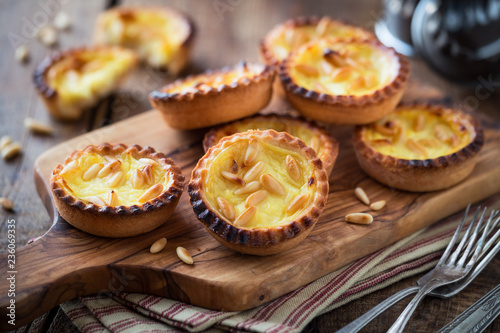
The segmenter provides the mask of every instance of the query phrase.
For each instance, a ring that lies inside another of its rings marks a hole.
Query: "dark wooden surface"
[[[169,76],[149,70],[143,70],[122,93],[117,94],[109,114],[105,105],[96,113],[87,115],[79,122],[70,124],[57,122],[48,116],[33,87],[31,77],[34,67],[46,55],[53,51],[39,43],[32,35],[29,22],[34,25],[42,23],[46,17],[52,18],[64,2],[63,9],[72,17],[72,29],[59,35],[59,48],[90,44],[95,16],[107,6],[106,1],[42,1],[38,2],[7,0],[0,3],[0,44],[2,51],[0,55],[0,136],[6,134],[23,144],[23,154],[9,162],[0,161],[0,195],[9,197],[15,204],[15,212],[0,211],[1,251],[6,249],[6,220],[16,219],[16,237],[19,248],[31,238],[43,234],[50,225],[49,217],[36,193],[33,181],[33,164],[38,155],[56,144],[111,122],[115,122],[149,109],[147,94],[153,89],[171,80]],[[182,1],[168,1],[168,4],[190,14],[198,26],[198,34],[191,64],[188,73],[235,63],[242,59],[258,61],[258,43],[264,34],[278,22],[301,15],[328,15],[339,18],[370,28],[382,12],[381,1],[356,0],[336,1],[256,1],[202,0]],[[479,277],[463,292],[451,300],[425,298],[406,329],[410,332],[434,332],[449,322],[498,283],[500,274],[500,259],[498,255]],[[474,107],[479,112],[485,113],[500,121],[498,86],[491,86],[491,92],[480,86],[480,81],[471,87],[460,87],[444,80],[436,75],[420,60],[412,59],[412,78],[428,83],[445,92],[453,104],[462,107]],[[306,328],[306,332],[331,332],[344,326],[392,294],[407,286],[414,285],[418,277],[413,277],[371,294],[317,318]],[[74,328],[61,311],[56,308],[21,330],[26,331],[66,331]],[[403,301],[376,319],[366,328],[365,332],[381,332],[387,330],[408,302]],[[23,128],[24,117],[31,117],[48,122],[56,129],[54,135],[47,137],[33,135]],[[17,64],[14,59],[14,49],[8,37],[14,34],[30,46],[31,60],[27,65]],[[485,332],[500,332],[500,321],[498,318]],[[490,202],[499,203],[500,199],[497,195]],[[280,107],[279,101],[273,100],[272,105]],[[152,4],[164,4],[159,1],[147,1]],[[135,1],[122,1],[129,4]]]

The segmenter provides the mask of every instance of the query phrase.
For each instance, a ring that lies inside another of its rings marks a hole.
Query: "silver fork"
[[[431,292],[430,295],[442,298],[451,298],[467,287],[470,283],[488,264],[500,250],[500,242],[495,245],[493,249],[490,249],[500,237],[500,230],[498,230],[489,240],[484,246],[479,256],[480,261],[476,266],[473,271],[468,274],[465,279],[459,281],[451,284],[442,286]],[[357,332],[369,323],[373,319],[393,305],[410,295],[419,291],[424,284],[429,281],[433,271],[432,270],[418,280],[418,286],[410,287],[400,291],[376,306],[366,313],[338,331],[336,333],[353,333]],[[500,211],[492,211],[488,221],[487,226],[484,230],[484,235],[489,234],[499,223],[500,217],[493,221]],[[466,210],[462,222],[457,229],[455,235],[459,234],[469,210],[470,204]],[[448,247],[457,241],[453,238]],[[476,218],[479,211],[478,208],[473,220]]]
[[[479,207],[461,241],[452,254],[452,250],[458,238],[467,216],[470,206],[468,206],[464,216],[449,244],[437,265],[432,271],[427,282],[423,284],[418,292],[388,331],[388,333],[392,333],[401,332],[410,318],[420,301],[433,290],[439,287],[456,282],[464,278],[472,269],[480,253],[483,246],[490,227],[491,219],[485,229],[480,239],[475,245],[475,249],[471,258],[468,258],[476,240],[484,218],[486,207],[483,211],[477,223],[473,232],[472,231],[480,209]],[[465,245],[466,249],[462,252]]]

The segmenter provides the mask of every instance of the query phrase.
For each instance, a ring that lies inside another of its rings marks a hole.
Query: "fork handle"
[[[397,303],[408,296],[412,294],[417,293],[420,287],[415,286],[413,287],[409,287],[398,292],[385,300],[364,314],[341,329],[335,333],[353,333],[357,332],[379,315],[393,305]]]
[[[402,332],[408,321],[412,315],[417,306],[422,299],[434,289],[441,285],[435,281],[430,280],[428,283],[424,284],[407,306],[395,322],[387,332],[388,333],[398,333]]]

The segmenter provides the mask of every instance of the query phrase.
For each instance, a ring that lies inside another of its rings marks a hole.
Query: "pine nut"
[[[106,176],[112,172],[116,170],[121,166],[121,162],[119,160],[115,160],[113,161],[108,163],[104,165],[104,167],[98,172],[97,176],[100,178],[102,178]]]
[[[0,140],[0,151],[10,144],[12,143],[12,139],[8,136],[3,136]]]
[[[259,190],[261,185],[259,181],[253,181],[247,184],[243,187],[236,190],[234,192],[235,195],[241,195],[255,192],[255,191]]]
[[[53,132],[53,128],[50,126],[35,119],[29,117],[24,119],[24,126],[32,132],[35,133],[45,135],[51,135]]]
[[[300,179],[300,170],[298,165],[294,158],[290,155],[287,155],[286,158],[286,168],[291,178],[295,181],[299,181]]]
[[[408,138],[405,144],[407,148],[409,148],[411,151],[416,153],[424,158],[428,156],[428,153],[426,149],[411,138]]]
[[[359,224],[369,224],[373,222],[373,216],[369,214],[363,213],[353,213],[345,216],[345,221],[348,222]]]
[[[1,154],[3,159],[8,160],[13,158],[22,152],[22,147],[20,143],[18,142],[14,142],[9,144],[1,150]]]
[[[246,225],[255,215],[257,211],[257,209],[255,206],[251,206],[245,210],[238,216],[234,222],[234,225],[240,227],[242,227]]]
[[[154,166],[158,164],[155,160],[148,158],[140,158],[138,161],[143,164],[147,165]]]
[[[94,164],[82,175],[82,179],[86,181],[88,181],[96,177],[96,176],[103,167],[104,165],[101,163],[97,163],[99,164]]]
[[[226,179],[236,184],[240,185],[244,185],[245,183],[243,179],[227,171],[221,171],[221,176]]]
[[[232,221],[235,217],[235,210],[232,204],[222,197],[217,197],[217,202],[219,209],[221,212],[227,219]]]
[[[255,192],[248,196],[245,202],[245,207],[247,208],[251,206],[256,206],[262,202],[267,198],[268,194],[269,193],[265,190],[259,190]]]
[[[316,92],[324,93],[328,94],[329,93],[329,89],[323,85],[323,84],[318,81],[315,81],[314,84],[314,90],[318,91]]]
[[[295,64],[295,69],[304,75],[310,77],[315,77],[319,75],[319,71],[314,67],[310,65],[304,64],[297,64],[296,66]]]
[[[38,37],[41,42],[46,46],[52,46],[56,44],[57,43],[57,39],[58,37],[57,32],[53,27],[49,26],[43,26],[38,32]]]
[[[29,50],[27,46],[25,45],[20,45],[16,48],[15,53],[15,59],[20,63],[24,63],[28,61],[29,57]]]
[[[3,208],[4,209],[9,211],[13,211],[14,207],[13,202],[9,199],[5,197],[0,197],[0,203]]]
[[[132,176],[132,183],[133,187],[137,189],[143,186],[145,182],[144,175],[140,170],[136,169],[135,169]]]
[[[161,194],[163,190],[163,185],[161,184],[156,184],[147,190],[138,200],[139,203],[144,203],[151,200],[155,198]]]
[[[330,24],[330,20],[326,17],[322,17],[316,26],[316,34],[321,37],[322,36],[324,36],[327,31]]]
[[[108,198],[107,203],[108,206],[116,206],[118,203],[118,198],[115,192],[116,191],[111,190],[108,194]]]
[[[377,84],[377,78],[373,75],[369,75],[364,77],[364,84],[365,88],[369,89],[373,87]]]
[[[300,208],[304,205],[307,200],[308,196],[308,195],[304,193],[296,196],[291,202],[286,209],[286,212],[290,214],[292,214],[294,213]]]
[[[150,249],[150,253],[154,254],[158,253],[164,249],[167,243],[167,239],[165,238],[160,238],[151,245]]]
[[[375,123],[373,124],[373,129],[377,132],[385,136],[393,136],[395,133],[394,129]]]
[[[261,184],[270,192],[277,194],[281,196],[285,194],[285,192],[284,188],[279,181],[275,179],[272,175],[268,174],[263,174],[265,175],[261,175],[260,180]]]
[[[243,163],[247,166],[251,165],[256,158],[259,152],[259,145],[257,141],[252,139],[248,145],[245,155]]]
[[[150,186],[151,186],[155,183],[154,178],[154,174],[153,169],[151,165],[146,165],[142,170],[145,182]]]
[[[447,130],[445,126],[441,124],[437,124],[434,128],[434,136],[439,140],[443,142],[447,142],[449,139],[449,135],[447,134]]]
[[[370,143],[371,146],[376,147],[386,146],[391,144],[391,141],[387,139],[378,139],[376,140],[371,140]]]
[[[344,81],[348,79],[352,72],[352,71],[351,67],[343,67],[338,69],[333,73],[331,78],[333,82],[339,82]]]
[[[66,12],[62,11],[59,11],[54,18],[53,23],[55,27],[59,30],[64,30],[68,29],[71,25],[71,20],[69,16]]]
[[[177,247],[176,249],[176,253],[180,260],[184,262],[185,264],[189,264],[190,265],[194,263],[193,259],[190,253],[185,248],[181,247]]]
[[[107,160],[106,161],[111,163],[119,160],[113,156],[109,155],[106,155],[102,157]]]
[[[249,182],[257,178],[261,173],[264,169],[264,165],[263,161],[259,161],[259,162],[255,164],[252,168],[247,171],[244,176],[243,179],[245,182]]]
[[[106,202],[99,197],[97,196],[89,196],[91,197],[87,197],[86,200],[96,205],[101,206],[106,206]]]
[[[438,144],[435,140],[431,139],[424,138],[422,139],[416,140],[418,141],[416,142],[424,147],[429,148],[435,148],[439,145]]]
[[[349,88],[352,90],[358,90],[364,87],[365,83],[364,77],[363,76],[359,76],[350,82]]]
[[[331,64],[326,61],[321,61],[320,64],[321,69],[324,74],[328,76],[331,75],[334,70],[334,69]]]
[[[346,65],[344,59],[339,52],[327,48],[323,54],[323,58],[331,64],[336,67],[342,67]]]
[[[375,202],[370,205],[370,209],[376,211],[380,210],[385,206],[386,202],[385,200],[380,200]]]
[[[414,131],[418,132],[424,129],[425,125],[425,116],[422,114],[418,114],[415,120],[413,125]]]
[[[121,182],[124,176],[124,172],[122,171],[117,171],[117,172],[111,175],[109,181],[108,179],[107,185],[110,187],[117,187]]]
[[[61,174],[65,173],[71,170],[73,170],[77,168],[79,164],[78,160],[74,160],[72,161],[63,167],[64,168],[60,171],[60,175]]]
[[[234,174],[237,174],[239,170],[239,166],[237,162],[233,159],[233,162],[230,169],[230,172]]]
[[[364,190],[360,187],[356,187],[354,191],[355,196],[364,204],[369,206],[370,204],[370,200]]]
[[[319,138],[316,136],[313,136],[309,145],[316,153],[319,151],[320,144],[319,142]]]

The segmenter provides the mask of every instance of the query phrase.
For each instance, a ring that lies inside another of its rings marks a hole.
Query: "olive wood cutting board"
[[[369,178],[358,166],[351,143],[352,127],[333,127],[332,132],[340,143],[340,153],[330,179],[330,192],[325,210],[310,235],[293,250],[266,258],[240,254],[221,245],[209,235],[192,211],[188,194],[184,192],[173,215],[164,225],[153,231],[133,238],[115,239],[96,237],[75,229],[60,217],[54,207],[49,191],[48,179],[52,169],[74,150],[102,142],[149,145],[164,153],[181,167],[188,181],[192,170],[203,153],[202,146],[203,130],[185,132],[173,130],[166,125],[157,111],[150,111],[107,127],[76,137],[45,152],[36,161],[34,173],[38,192],[53,219],[53,225],[42,238],[16,250],[16,323],[21,326],[66,300],[85,295],[121,291],[153,294],[208,308],[235,311],[248,309],[260,305],[298,288],[351,262],[390,244],[463,208],[470,202],[477,202],[500,191],[500,125],[486,118],[482,119],[486,141],[475,170],[465,181],[447,190],[421,194],[398,191],[384,186]],[[344,223],[346,213],[371,211],[354,197],[353,190],[357,186],[363,187],[373,201],[385,199],[388,205],[379,212],[372,212],[375,220],[370,226]],[[186,265],[177,258],[175,248],[183,245],[193,256],[195,265]],[[168,239],[167,247],[158,254],[150,254],[150,245],[162,236]],[[10,298],[4,292],[0,297],[1,316],[5,317]],[[8,272],[7,253],[0,255],[0,271]],[[0,279],[1,290],[8,290],[8,280]]]

